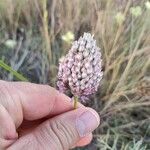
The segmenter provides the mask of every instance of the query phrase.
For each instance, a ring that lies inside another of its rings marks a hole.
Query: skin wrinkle
[[[59,123],[58,127],[58,131],[59,131],[63,133],[61,134],[64,136],[65,134],[66,141],[69,143],[66,145],[70,145],[71,142],[70,139],[75,139],[73,138],[77,135],[74,135],[74,133],[75,132],[68,130],[72,128],[69,128],[69,124],[68,123],[68,127],[64,125],[64,124],[61,120],[57,123]],[[63,131],[64,132],[62,132],[62,131]]]
[[[8,146],[7,149],[4,150],[8,150],[27,150],[27,147],[30,147],[30,150],[36,150],[34,149],[39,150],[37,148],[37,144],[35,144],[36,139],[35,138],[33,134],[26,135],[29,136],[27,138],[23,137],[19,139],[24,141],[22,142],[21,146],[21,148],[19,144],[19,147],[17,145],[17,148],[18,148],[20,149],[17,149],[16,148],[16,146],[13,147],[13,145]],[[25,140],[22,139],[26,138],[25,139]],[[17,144],[17,141],[16,142]]]
[[[8,139],[8,136],[6,132],[5,135],[7,136],[2,137],[3,139],[2,140],[3,146],[2,147],[6,148],[10,145],[14,143],[18,136],[17,132],[16,131],[15,124],[14,120],[8,111],[7,107],[5,106],[9,104],[4,104],[4,101],[2,105],[1,103],[2,106],[5,110],[7,114],[4,115],[9,115],[6,117],[9,117],[10,121],[11,121],[9,125],[10,125],[10,126],[14,131],[13,135],[17,137],[14,139]],[[9,98],[6,96],[8,91],[7,92],[5,87],[4,89],[5,86],[0,86],[0,93],[1,91],[0,97],[1,95],[0,100],[4,100]],[[12,132],[11,135],[12,137]],[[3,81],[2,83],[4,83]]]
[[[9,120],[10,125],[14,130],[13,131],[16,132],[16,130],[15,130],[15,125],[14,125],[13,119],[11,117],[6,109],[4,106],[0,104],[0,109],[1,110],[0,113],[2,113],[1,115],[2,115],[3,117],[2,117],[2,121],[4,121],[4,120],[3,120],[4,118],[3,118],[5,116],[7,117],[7,120]],[[10,131],[8,132],[8,129],[7,129],[7,132],[5,131],[4,133],[3,132],[0,135],[2,134],[3,135],[2,137],[4,140],[11,140],[11,139],[9,139],[9,134],[8,134]],[[16,135],[16,137],[15,138],[17,138],[18,136]],[[8,125],[7,125],[7,128],[8,128]],[[5,130],[6,130],[6,127]],[[15,133],[14,134],[15,135]],[[4,135],[6,135],[4,136]],[[4,115],[4,116],[3,115]],[[6,121],[5,121],[6,122]],[[2,122],[3,123],[3,122]],[[6,133],[5,132],[6,132]],[[5,133],[5,134],[4,134]],[[17,133],[16,133],[17,134]],[[4,134],[4,135],[3,135]],[[12,135],[12,134],[11,134]]]
[[[73,132],[69,130],[68,131],[69,127],[67,128],[61,120],[60,120],[55,122],[56,124],[56,129],[55,129],[58,133],[59,131],[59,135],[57,133],[58,137],[58,139],[59,137],[61,142],[61,138],[63,140],[62,143],[67,143],[63,145],[70,145],[71,142],[70,139],[74,139],[74,135],[72,134],[75,132]],[[68,147],[64,147],[64,149],[68,149]],[[62,138],[60,136],[64,136]]]
[[[50,126],[53,130],[57,136],[58,139],[59,137],[61,142],[63,139],[67,139],[64,141],[60,143],[70,142],[63,145],[68,145],[66,146],[70,145],[71,141],[69,142],[68,140],[72,139],[76,139],[75,137],[79,136],[74,133],[77,133],[68,129],[72,129],[72,128],[68,126],[68,127],[64,125],[63,120],[66,120],[67,121],[65,118],[64,116],[62,120],[60,119],[57,121],[56,121],[54,125],[49,124],[51,125]],[[71,125],[71,127],[74,123],[73,124],[71,123],[75,121],[73,121],[77,116],[73,119],[70,115],[69,119],[71,122],[69,123],[68,121],[68,125]],[[64,147],[64,150],[71,148],[69,147]],[[60,136],[64,136],[64,135],[66,136],[61,138]],[[78,143],[76,142],[78,141],[74,141],[75,142],[74,144]],[[57,120],[57,116],[55,119]],[[58,131],[59,134],[57,134]],[[81,114],[83,113],[82,111]],[[56,130],[57,132],[55,132]]]
[[[20,104],[18,105],[18,103],[16,107],[14,103],[15,101],[16,103],[16,101],[13,97],[8,87],[7,83],[3,82],[2,81],[2,85],[1,83],[0,86],[2,94],[4,97],[3,99],[7,99],[6,100],[3,104],[5,105],[3,105],[8,112],[11,117],[13,120],[16,127],[16,128],[20,126],[19,125],[22,123],[23,117],[23,115],[21,111],[23,109],[20,109],[20,111],[17,111],[19,112],[19,116],[18,113],[16,113],[17,115],[13,116],[12,114],[14,114],[9,111],[12,110],[12,107],[15,107],[14,111],[15,110],[17,109],[15,108],[20,108],[19,106],[21,106]],[[8,109],[9,107],[10,109],[10,110]],[[19,101],[17,102],[19,103]],[[18,95],[17,96],[18,98]],[[16,118],[17,117],[19,118]]]
[[[43,144],[41,141],[42,138],[41,139],[39,138],[39,134],[37,135],[36,132],[34,132],[32,133],[35,139],[35,140],[34,140],[36,144],[35,145],[36,145],[36,147],[38,147],[38,149],[36,148],[38,150],[40,146],[41,147]],[[40,136],[44,134],[40,134]],[[39,133],[40,133],[40,132]],[[38,146],[37,146],[38,145]]]
[[[2,104],[4,104],[4,101],[2,100],[6,99],[6,94],[5,94],[3,86],[2,87],[0,83],[0,93],[1,91],[0,95],[0,99]]]
[[[7,150],[12,144],[15,140],[9,140],[1,139],[0,137],[0,143],[4,143],[1,145],[0,146],[0,150]]]
[[[54,131],[53,131],[51,127],[52,127],[49,121],[47,121],[45,125],[40,127],[40,130],[39,128],[38,133],[36,132],[34,132],[34,134],[38,142],[38,144],[41,143],[39,144],[43,147],[41,148],[45,147],[45,150],[46,150],[47,144],[44,143],[48,143],[49,147],[51,145],[53,149],[52,150],[54,149],[57,150],[56,148],[58,148],[58,146],[62,146],[58,144],[56,144],[60,142],[57,136]],[[52,141],[48,140],[50,139],[54,141]],[[61,148],[59,147],[59,148],[58,150]]]
[[[53,110],[54,110],[56,102],[57,102],[58,98],[57,99],[58,95],[56,93],[55,95],[55,99],[54,99],[52,104],[53,104],[50,109],[49,112],[49,116],[52,111]],[[55,90],[53,89],[52,87],[53,91]]]
[[[22,115],[21,119],[22,121],[20,121],[20,125],[23,121],[24,117],[23,119],[24,113],[23,115],[24,110],[23,105],[21,99],[21,95],[19,90],[18,93],[18,98],[20,105],[21,110],[20,108],[21,112],[21,117]],[[18,127],[17,126],[17,128],[18,128]]]
[[[17,105],[16,106],[19,105],[17,108],[20,108],[20,110],[16,112],[19,112],[19,116],[18,113],[17,113],[17,115],[14,117],[9,112],[10,116],[13,118],[14,121],[14,124],[15,124],[16,128],[18,128],[21,124],[23,120],[23,112],[22,112],[23,109],[22,109],[22,105],[20,103],[22,101],[20,100],[20,95],[18,93],[16,97],[18,97],[18,101],[16,102],[15,98],[12,96],[12,94],[10,94],[9,89],[6,85],[3,86],[5,87],[8,93],[8,95],[10,96],[10,100],[12,100],[12,102],[14,102],[14,107],[15,107],[15,101]],[[18,118],[15,117],[17,116]],[[18,104],[17,103],[18,102]],[[19,106],[21,106],[19,107]],[[16,89],[17,90],[17,89]],[[19,90],[18,90],[19,91]],[[19,93],[19,92],[18,92]],[[18,109],[17,109],[18,110]]]
[[[1,115],[0,116],[3,115],[4,111],[6,111],[5,106],[4,108],[3,105],[0,104],[0,113]],[[0,132],[0,138],[5,138],[2,136],[1,135],[3,135],[3,133],[1,129]],[[0,118],[1,120],[1,116]],[[8,112],[6,112],[6,113],[7,113]]]
[[[70,139],[74,139],[73,134],[75,132],[70,132],[72,131],[68,130],[70,128],[67,128],[61,120],[60,120],[57,125],[58,132],[59,130],[61,134],[62,131],[62,135],[66,137],[64,138],[67,140],[64,140],[68,143],[65,145],[70,145],[71,141],[70,143]],[[63,139],[63,138],[62,137],[62,139]]]
[[[24,144],[22,148],[21,146],[21,150],[26,150],[26,147],[30,147],[30,150],[34,150],[35,148],[35,143],[32,141],[35,141],[34,137],[35,138],[33,135],[30,135],[29,138],[26,139],[28,139]],[[27,146],[28,145],[30,146]],[[32,148],[34,149],[31,149]]]
[[[56,122],[54,123],[51,121],[49,124],[49,125],[52,130],[51,130],[54,134],[55,136],[58,140],[60,144],[61,148],[61,149],[65,150],[65,146],[64,148],[65,143],[64,145],[60,137],[57,133],[59,131],[58,124]],[[57,130],[58,130],[58,131],[57,132]]]

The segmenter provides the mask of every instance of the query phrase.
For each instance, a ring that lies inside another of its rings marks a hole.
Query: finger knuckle
[[[72,139],[74,139],[74,133],[69,126],[66,126],[66,125],[63,121],[59,120],[54,120],[56,121],[50,120],[52,121],[48,121],[45,127],[43,132],[45,132],[45,136],[44,138],[48,140],[46,141],[49,141],[51,145],[57,149],[58,148],[60,150],[64,150],[69,149],[70,144],[71,146]]]
[[[68,127],[67,127],[65,123],[60,120],[58,121],[52,122],[51,124],[51,128],[52,130],[56,135],[60,143],[64,149],[68,149],[68,147],[71,143],[71,139],[73,139],[73,135],[71,129]]]

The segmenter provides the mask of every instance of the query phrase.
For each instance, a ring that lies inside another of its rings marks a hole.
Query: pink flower
[[[84,33],[83,37],[80,37],[78,41],[73,42],[73,44],[67,55],[60,61],[58,74],[58,78],[57,85],[59,90],[64,93],[69,90],[73,95],[81,99],[82,100],[86,100],[89,96],[97,91],[101,78],[102,80],[103,73],[101,70],[101,64],[102,62],[100,48],[96,46],[96,42],[93,38],[93,36],[89,33]]]

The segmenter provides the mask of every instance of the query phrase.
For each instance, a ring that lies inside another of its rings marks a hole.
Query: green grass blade
[[[28,79],[27,79],[22,75],[16,71],[11,68],[11,67],[6,64],[1,60],[0,61],[0,67],[1,67],[6,70],[10,72],[12,74],[17,78],[22,81],[28,81]]]

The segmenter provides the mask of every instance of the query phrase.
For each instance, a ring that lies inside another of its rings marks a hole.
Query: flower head
[[[145,1],[145,6],[147,10],[150,10],[150,2],[148,0],[146,3]]]
[[[62,40],[68,43],[72,42],[74,39],[74,34],[70,31],[67,32],[67,33],[62,36]]]
[[[130,13],[135,17],[137,17],[141,15],[142,14],[142,10],[140,6],[135,6],[137,7],[131,7],[130,9]]]
[[[5,42],[5,46],[6,46],[11,49],[15,48],[15,47],[17,44],[18,43],[14,40],[9,39]]]
[[[124,14],[123,14],[120,12],[118,12],[115,17],[117,23],[120,25],[124,22],[125,18]]]
[[[78,97],[82,100],[87,100],[88,96],[96,92],[98,88],[100,80],[101,80],[103,74],[101,70],[101,62],[102,64],[100,48],[99,49],[96,45],[96,41],[92,38],[94,37],[89,33],[83,33],[85,34],[81,37],[80,37],[78,41],[74,41],[71,48],[69,52],[66,56],[61,59],[59,67],[58,76],[57,86],[61,92],[65,92],[69,90],[73,95]]]

